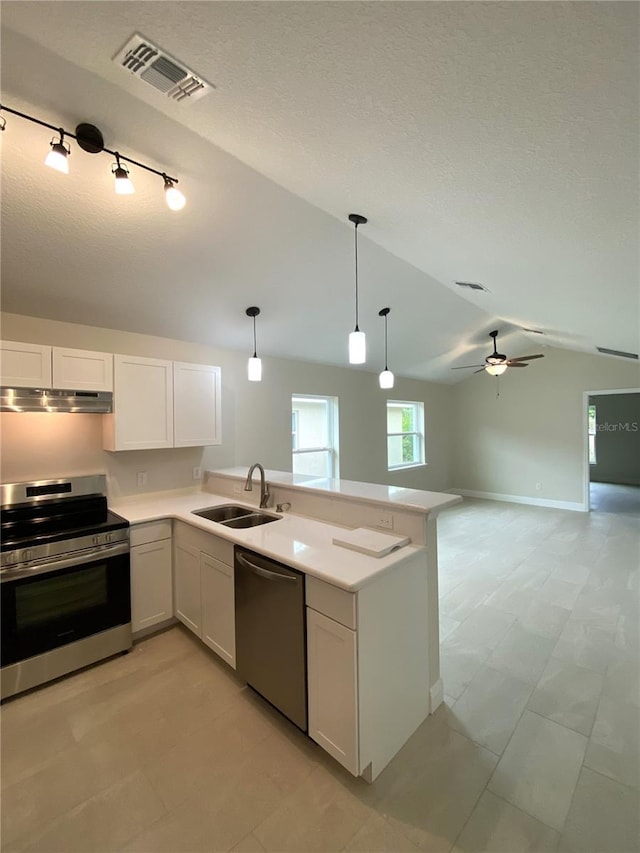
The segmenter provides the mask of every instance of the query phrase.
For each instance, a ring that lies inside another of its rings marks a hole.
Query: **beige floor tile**
[[[452,853],[555,853],[559,838],[558,832],[488,791],[485,791],[460,835]]]
[[[516,623],[509,630],[501,642],[495,649],[487,661],[488,666],[532,684],[536,683],[540,677],[550,657],[555,644],[555,640],[532,633],[523,628],[520,624]]]
[[[603,686],[603,677],[598,673],[552,657],[548,663],[528,704],[528,709],[586,736],[590,735]]]
[[[500,642],[516,618],[512,615],[486,605],[480,605],[472,611],[470,615],[451,633],[450,638],[451,642],[465,644],[482,646],[492,650]]]
[[[451,619],[441,614],[439,620],[439,634],[441,642],[457,628],[461,624],[458,620]]]
[[[532,599],[531,592],[522,588],[520,581],[514,580],[513,575],[486,599],[486,605],[512,615],[520,617],[529,609]]]
[[[164,813],[164,807],[141,772],[137,772],[116,783],[109,788],[84,802],[49,825],[45,831],[31,841],[24,849],[30,853],[100,853],[119,850],[144,827],[157,821]]]
[[[522,628],[532,633],[551,638],[558,638],[562,632],[571,612],[570,610],[548,602],[537,599],[530,599],[529,604],[519,616],[518,621]]]
[[[603,695],[598,710],[585,758],[585,765],[624,784],[640,788],[640,709],[634,705],[622,703]]]
[[[556,579],[554,576],[550,576],[540,588],[536,591],[536,596],[554,605],[569,609],[573,608],[579,596],[581,589],[581,585]]]
[[[567,817],[559,848],[560,853],[636,853],[640,848],[640,813],[638,792],[585,768],[581,771],[571,808]]]
[[[466,619],[477,606],[484,603],[490,593],[499,586],[499,581],[490,580],[485,577],[472,577],[464,580],[451,591],[440,598],[440,609],[443,615],[459,621]]]
[[[604,673],[609,663],[614,649],[613,640],[614,635],[612,631],[601,628],[587,621],[569,618],[553,650],[553,657],[591,669],[597,672]]]
[[[461,697],[456,702],[447,717],[447,724],[474,741],[486,747],[496,754],[501,754],[508,742],[527,703],[532,691],[532,685],[483,665]]]
[[[640,668],[636,659],[623,656],[619,658],[615,655],[615,648],[605,676],[603,691],[604,695],[620,703],[629,703],[640,707]]]
[[[525,711],[501,759],[489,784],[489,790],[530,814],[554,829],[561,830],[568,812],[587,744],[587,739],[581,735],[529,711]]]
[[[451,635],[441,646],[440,661],[441,676],[445,692],[456,699],[460,697],[468,685],[489,656],[490,650],[481,646],[477,646],[467,643],[456,643]]]
[[[403,834],[397,830],[393,829],[385,819],[379,816],[374,816],[366,822],[344,849],[350,853],[419,853],[421,848],[414,844]]]

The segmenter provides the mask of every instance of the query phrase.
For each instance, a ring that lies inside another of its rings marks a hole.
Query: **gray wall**
[[[595,442],[597,463],[590,466],[590,479],[595,482],[602,482],[633,485],[640,485],[640,392],[635,394],[597,395],[590,398],[589,402],[596,406],[597,429]]]
[[[105,471],[112,496],[193,486],[192,469],[196,466],[215,468],[261,462],[268,468],[291,471],[291,394],[298,393],[338,396],[339,400],[340,446],[340,473],[342,478],[438,491],[451,487],[450,449],[452,390],[449,386],[399,378],[393,391],[383,392],[378,387],[377,374],[354,369],[263,357],[263,382],[250,384],[246,377],[246,361],[249,354],[168,339],[9,314],[2,315],[3,339],[220,365],[222,369],[223,443],[219,447],[137,451],[110,453],[102,450],[102,418],[94,415],[1,413],[2,482],[8,482]],[[386,398],[424,402],[427,466],[403,471],[386,471]],[[149,484],[141,491],[136,485],[137,471],[147,471]]]

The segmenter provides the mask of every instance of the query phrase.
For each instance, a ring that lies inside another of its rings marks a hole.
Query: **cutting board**
[[[345,531],[338,536],[332,538],[333,544],[342,547],[363,553],[367,555],[379,558],[385,556],[409,543],[411,538],[388,534],[366,528],[359,528],[349,531]]]

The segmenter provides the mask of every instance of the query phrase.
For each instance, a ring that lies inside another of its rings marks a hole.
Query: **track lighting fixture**
[[[262,377],[262,368],[261,359],[257,357],[256,338],[256,318],[260,313],[260,307],[253,306],[246,309],[246,315],[253,319],[253,331],[254,349],[253,356],[248,359],[248,381],[261,381]]]
[[[384,333],[385,355],[385,366],[383,371],[379,375],[379,384],[381,389],[392,389],[394,386],[394,374],[388,368],[388,348],[387,325],[387,319],[391,309],[387,307],[379,310],[379,316],[384,317]]]
[[[181,210],[186,204],[185,196],[176,186],[178,179],[134,159],[105,147],[102,134],[98,128],[88,123],[82,123],[77,126],[74,133],[55,126],[30,115],[0,104],[0,110],[38,125],[58,132],[59,136],[53,138],[50,144],[51,148],[45,160],[45,164],[65,174],[69,172],[69,158],[71,151],[69,144],[65,141],[65,137],[73,138],[84,151],[95,154],[104,152],[116,158],[116,163],[111,167],[115,180],[115,192],[120,195],[131,194],[136,191],[129,176],[129,169],[122,161],[157,175],[163,179],[166,203],[171,210]],[[0,132],[6,129],[6,120],[4,116],[0,116]]]
[[[70,155],[70,146],[64,142],[64,130],[60,128],[59,133],[59,137],[54,137],[51,141],[50,146],[50,150],[45,159],[45,165],[46,165],[64,174],[69,174],[69,163],[68,158]]]
[[[112,172],[115,178],[115,190],[116,194],[125,195],[129,195],[134,193],[135,189],[133,184],[129,177],[129,170],[121,164],[119,152],[116,152],[116,162],[112,167]]]
[[[355,327],[353,332],[349,336],[349,363],[354,364],[361,364],[366,362],[366,338],[365,333],[360,331],[358,323],[358,235],[358,226],[362,224],[366,224],[368,220],[364,216],[356,214],[349,214],[348,220],[354,223],[355,241]]]

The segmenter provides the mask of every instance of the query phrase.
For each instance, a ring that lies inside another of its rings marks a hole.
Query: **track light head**
[[[64,174],[69,174],[69,165],[68,158],[70,155],[70,146],[64,142],[64,131],[60,128],[60,136],[52,139],[50,145],[50,150],[45,159],[45,165],[46,165]]]
[[[165,196],[168,207],[172,210],[177,211],[183,209],[186,203],[186,199],[182,192],[175,187],[175,182],[165,174],[163,174]]]
[[[116,152],[116,162],[112,167],[112,172],[115,178],[115,193],[121,195],[126,195],[133,194],[135,190],[134,186],[129,177],[129,169],[121,164],[118,152]]]

